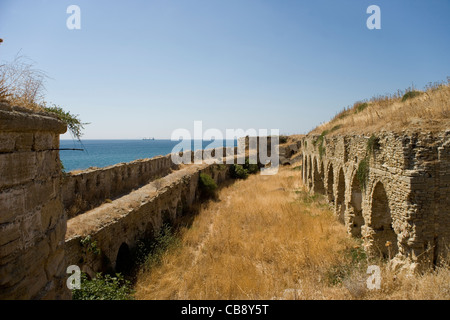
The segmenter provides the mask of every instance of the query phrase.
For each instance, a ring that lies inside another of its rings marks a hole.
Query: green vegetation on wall
[[[204,173],[200,173],[199,178],[199,188],[201,196],[201,197],[207,199],[211,198],[215,199],[217,196],[217,191],[218,187],[216,183],[213,178],[209,175]]]

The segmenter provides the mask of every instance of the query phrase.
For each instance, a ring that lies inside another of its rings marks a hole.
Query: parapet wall
[[[173,224],[176,220],[189,212],[189,208],[198,200],[200,195],[199,182],[199,175],[206,172],[219,184],[227,179],[229,166],[213,164],[203,164],[199,165],[189,165],[162,178],[152,182],[116,200],[101,206],[68,221],[68,231],[66,237],[66,253],[68,265],[78,265],[82,271],[94,276],[98,272],[126,272],[127,265],[130,261],[131,252],[136,248],[138,241],[146,239],[151,239],[164,223]],[[87,250],[83,241],[89,237],[89,243],[94,243],[98,251],[94,252]]]
[[[406,133],[400,134],[389,132],[378,133],[372,136],[347,135],[327,136],[307,136],[302,140],[303,154],[303,178],[309,190],[327,195],[329,201],[334,207],[336,215],[347,227],[349,233],[362,238],[368,252],[390,258],[401,264],[407,264],[413,267],[437,264],[448,255],[448,248],[450,244],[450,131],[438,133]]]
[[[0,103],[0,299],[60,299],[69,297],[64,287],[65,266],[64,237],[66,230],[66,218],[62,204],[60,187],[61,171],[59,156],[59,134],[66,132],[66,124],[46,114],[33,112],[23,108],[15,107]]]
[[[179,169],[180,164],[173,161],[171,153],[165,156],[159,156],[149,159],[141,159],[126,163],[122,163],[102,168],[92,168],[78,172],[69,172],[63,177],[62,192],[63,203],[69,219],[81,214],[98,206],[107,201],[109,202],[115,198],[121,196],[154,180],[159,179],[167,175],[171,172]],[[238,150],[232,147],[230,148],[217,148],[217,150],[199,150],[195,152],[188,151],[180,153],[180,157],[183,157],[184,162],[195,163],[195,159],[205,159],[208,157],[216,157],[216,151],[218,151],[217,158],[225,157],[232,154]]]
[[[170,155],[165,156],[160,156],[149,159],[138,160],[127,163],[123,163],[103,168],[88,169],[78,173],[67,173],[63,179],[62,192],[63,202],[69,219],[79,214],[98,206],[106,200],[110,200],[116,197],[127,193],[153,180],[164,176],[179,167],[171,161]]]

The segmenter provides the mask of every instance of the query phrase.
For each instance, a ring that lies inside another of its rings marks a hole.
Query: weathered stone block
[[[61,216],[61,212],[64,210],[60,198],[56,198],[52,200],[51,200],[44,204],[41,210],[41,223],[43,230],[53,229],[59,220]]]
[[[37,170],[36,163],[36,157],[34,153],[30,152],[26,152],[24,153],[18,153],[0,154],[0,190],[5,187],[8,187],[20,184],[25,183],[32,180],[36,177]]]
[[[36,153],[36,165],[38,169],[37,174],[37,178],[42,180],[47,179],[50,177],[54,177],[61,172],[61,164],[59,160],[59,156],[58,151],[41,151]]]
[[[15,150],[18,151],[30,151],[32,150],[33,142],[33,133],[17,133],[15,144]]]
[[[30,213],[21,220],[20,229],[22,233],[21,236],[24,245],[24,249],[34,246],[36,242],[40,240],[44,234],[41,222],[41,213],[39,209]]]
[[[49,180],[42,182],[37,181],[29,185],[28,188],[25,199],[25,209],[28,213],[33,210],[37,207],[50,200],[56,197],[56,192],[57,192],[55,184],[58,182],[54,178],[53,180]]]
[[[20,238],[20,234],[19,225],[16,223],[8,223],[6,224],[0,224],[0,235],[1,233],[0,242],[0,246],[2,246],[8,243],[18,239]]]
[[[0,132],[0,152],[6,153],[9,152],[13,152],[15,148],[15,145],[16,133],[6,132]]]
[[[56,146],[54,140],[55,136],[59,138],[59,136],[54,134],[50,132],[36,132],[34,135],[34,140],[33,149],[36,151],[40,151],[58,148],[57,144]]]
[[[45,265],[45,271],[46,273],[48,278],[51,279],[53,275],[58,274],[58,270],[61,266],[61,265],[65,258],[65,253],[63,248],[60,249],[52,253],[48,258]]]
[[[19,216],[25,213],[25,189],[22,188],[18,189],[9,189],[3,192],[0,192],[0,225],[3,224],[12,222]]]

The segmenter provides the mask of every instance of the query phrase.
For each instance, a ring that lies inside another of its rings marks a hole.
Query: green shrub
[[[366,150],[368,154],[372,154],[375,152],[373,151],[379,150],[380,146],[379,140],[380,140],[379,138],[374,135],[372,135],[369,139],[367,143],[367,150]]]
[[[322,158],[325,153],[326,149],[323,145],[325,134],[326,136],[329,132],[329,130],[326,130],[321,133],[321,134],[317,139],[313,141],[313,145],[316,146],[318,145],[318,149],[320,158]]]
[[[248,170],[246,169],[241,165],[236,164],[232,164],[230,168],[230,176],[235,179],[246,179],[248,176]]]
[[[259,171],[259,167],[258,164],[250,164],[249,162],[249,158],[246,158],[245,161],[245,163],[243,167],[249,174],[254,174],[258,172]]]
[[[333,132],[341,128],[343,126],[340,124],[338,125],[336,125],[330,129],[330,132]]]
[[[46,112],[54,114],[62,121],[66,123],[69,131],[77,140],[80,140],[82,135],[82,130],[84,129],[84,125],[90,124],[88,123],[83,123],[78,117],[78,115],[74,115],[69,112],[63,110],[61,107],[54,105],[51,107],[46,107],[44,104],[43,108]]]
[[[286,143],[288,141],[288,137],[284,135],[280,135],[282,136],[279,136],[279,143],[284,144],[282,143]]]
[[[205,198],[216,198],[217,196],[217,191],[218,187],[216,183],[213,178],[209,175],[204,173],[200,173],[199,180],[199,189],[202,197]]]
[[[86,273],[81,273],[81,288],[72,290],[72,299],[75,300],[132,300],[133,298],[132,294],[134,293],[131,286],[131,283],[127,280],[119,273],[114,276],[107,274],[103,275],[99,272],[93,280],[89,280]]]
[[[82,247],[82,250],[83,254],[87,254],[89,252],[95,254],[93,255],[98,255],[101,253],[101,249],[97,246],[97,242],[92,240],[91,236],[89,235],[79,241]]]
[[[404,94],[402,98],[402,102],[403,102],[409,99],[413,98],[422,94],[422,92],[418,91],[417,91],[411,90],[413,91],[409,91]]]
[[[364,158],[364,159],[360,161],[356,174],[357,178],[362,189],[365,189],[367,178],[368,180],[369,170],[369,161],[367,157]]]
[[[152,237],[147,238],[137,241],[136,246],[132,254],[132,258],[138,266],[144,270],[149,270],[156,266],[160,263],[163,256],[167,251],[180,245],[180,239],[177,234],[173,231],[173,227],[169,223],[165,223]]]
[[[357,103],[355,106],[355,113],[357,113],[361,112],[368,107],[368,103],[364,102],[365,103]]]

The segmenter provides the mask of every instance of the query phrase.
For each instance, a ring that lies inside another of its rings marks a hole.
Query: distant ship
[[[151,138],[144,138],[141,140],[155,140],[155,138],[153,137]]]

